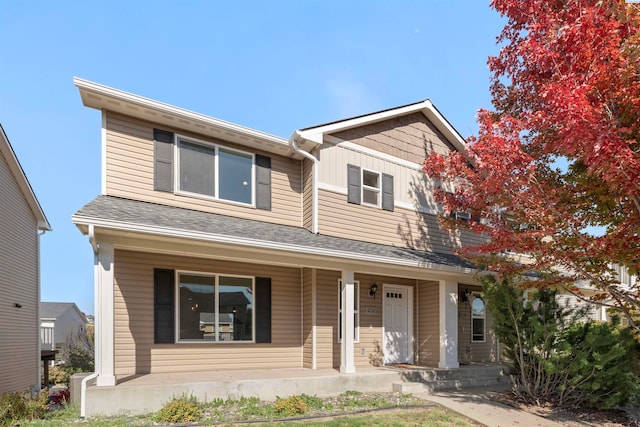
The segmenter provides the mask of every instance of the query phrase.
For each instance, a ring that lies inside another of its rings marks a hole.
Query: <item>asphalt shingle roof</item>
[[[73,307],[74,303],[58,302],[40,302],[40,317],[48,319],[53,318],[57,318],[67,310],[72,307]]]
[[[466,269],[475,269],[474,265],[454,255],[431,252],[360,241],[312,233],[303,228],[263,222],[151,203],[101,195],[80,209],[74,216],[77,222],[88,223],[99,221],[119,222],[170,230],[176,230],[255,240],[257,244],[261,241],[298,246],[303,249],[308,248],[384,257],[393,260],[406,260],[427,264]]]

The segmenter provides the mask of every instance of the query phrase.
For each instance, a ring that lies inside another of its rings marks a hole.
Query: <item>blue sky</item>
[[[56,1],[4,0],[0,12],[0,121],[54,230],[41,237],[42,301],[75,301],[83,312],[93,313],[93,255],[87,239],[72,224],[71,215],[100,193],[100,112],[83,107],[71,79],[75,76],[286,138],[293,130],[422,100],[429,98],[465,138],[476,131],[476,110],[490,107],[487,57],[497,53],[495,39],[504,23],[486,2],[476,0],[368,1],[304,0],[243,1]]]

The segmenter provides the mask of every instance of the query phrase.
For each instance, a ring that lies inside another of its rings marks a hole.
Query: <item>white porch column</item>
[[[341,298],[342,302],[341,311],[341,320],[342,327],[341,334],[342,338],[341,349],[341,357],[340,372],[345,373],[355,373],[354,352],[354,290],[355,286],[354,271],[342,271],[342,281]]]
[[[114,249],[112,244],[100,243],[98,247],[98,252],[94,258],[94,274],[95,346],[95,372],[99,375],[96,380],[98,386],[115,386],[114,361],[114,276],[113,272],[114,262]]]
[[[440,347],[439,368],[459,368],[458,355],[458,286],[457,282],[441,280],[439,284],[439,327]]]

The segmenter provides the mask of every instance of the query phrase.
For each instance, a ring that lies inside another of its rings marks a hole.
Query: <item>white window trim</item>
[[[356,327],[354,324],[354,343],[359,343],[360,318],[360,283],[358,280],[354,280],[354,299],[357,303],[357,309],[354,309],[354,313],[357,317],[358,321]],[[338,279],[338,331],[337,335],[338,339],[338,343],[342,343],[341,332],[341,320],[342,310],[340,302],[341,301],[342,279]]]
[[[237,149],[186,136],[176,134],[174,137],[174,163],[173,167],[174,181],[174,192],[175,194],[198,198],[206,200],[212,200],[247,207],[255,207],[255,173],[255,153],[250,152]],[[214,169],[215,177],[214,196],[210,196],[202,194],[182,190],[180,187],[180,145],[183,141],[189,143],[200,145],[214,149]],[[251,157],[251,203],[247,203],[221,198],[219,196],[219,148]]]
[[[487,326],[486,315],[487,311],[486,306],[486,302],[481,298],[480,293],[474,292],[470,306],[471,310],[471,330],[470,328],[471,336],[471,343],[482,343],[486,342],[486,330]],[[474,319],[483,319],[483,335],[482,340],[474,339],[474,335],[473,324]],[[482,299],[484,307],[483,312],[483,317],[474,317],[473,308],[473,301],[477,298]]]
[[[381,202],[382,196],[381,192],[382,180],[382,173],[369,169],[361,168],[361,204],[365,206],[370,206],[374,207],[381,208]],[[378,183],[379,187],[374,187],[368,186],[364,184],[364,176],[365,172],[369,172],[378,176]],[[364,201],[364,190],[375,191],[378,195],[377,199],[377,203],[375,204],[368,203]]]
[[[215,277],[214,294],[216,311],[219,308],[219,280],[220,276],[229,277],[246,278],[252,280],[252,295],[255,295],[255,276],[250,276],[229,274],[208,272],[185,270],[175,270],[175,298],[174,306],[175,310],[174,327],[175,335],[174,342],[180,344],[213,344],[217,345],[234,344],[250,344],[255,343],[256,324],[255,319],[255,301],[252,301],[252,337],[251,341],[247,340],[239,341],[226,341],[204,340],[188,340],[180,339],[180,296],[179,292],[180,284],[180,275],[184,274],[211,277]],[[219,330],[219,311],[216,312],[214,330]]]

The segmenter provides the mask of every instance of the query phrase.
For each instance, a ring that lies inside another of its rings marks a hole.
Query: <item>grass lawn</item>
[[[187,399],[185,400],[197,403],[200,410],[198,417],[192,420],[201,425],[214,424],[228,426],[236,425],[265,426],[282,425],[325,426],[447,426],[478,426],[466,417],[411,396],[391,393],[368,393],[348,392],[338,396],[320,399],[314,396],[303,395],[274,402],[263,402],[253,398],[247,398],[236,400],[217,400],[212,402],[200,403]],[[20,427],[60,427],[72,425],[80,427],[172,425],[165,419],[161,419],[159,413],[140,416],[105,417],[84,419],[79,418],[79,407],[70,405],[48,413],[45,419],[19,423]]]

